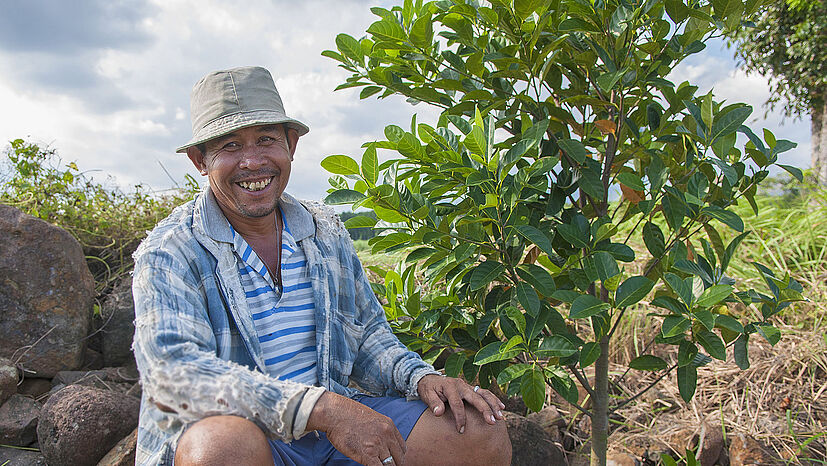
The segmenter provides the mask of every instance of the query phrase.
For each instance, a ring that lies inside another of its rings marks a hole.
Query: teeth
[[[248,190],[253,191],[258,191],[264,189],[270,182],[273,178],[268,178],[268,179],[256,182],[239,182],[238,184],[242,187]]]

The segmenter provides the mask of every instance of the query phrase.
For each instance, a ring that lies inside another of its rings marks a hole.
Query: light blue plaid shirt
[[[321,392],[328,390],[351,397],[359,392],[348,386],[351,381],[372,394],[404,394],[411,398],[417,397],[417,384],[423,376],[437,372],[395,338],[365,275],[348,234],[337,214],[328,207],[311,201],[302,204],[285,193],[279,202],[297,243],[306,256],[315,306],[317,375],[319,388],[266,376],[264,356],[242,286],[234,254],[232,235],[227,221],[209,189],[192,202],[182,205],[156,226],[135,253],[133,288],[136,315],[133,347],[143,388],[136,457],[137,465],[171,465],[178,438],[187,425],[211,415],[236,415],[254,421],[268,437],[289,441],[304,434],[307,418]]]

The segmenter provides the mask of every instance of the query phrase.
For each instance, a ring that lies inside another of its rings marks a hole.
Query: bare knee
[[[486,424],[481,415],[476,415],[474,420],[476,425],[470,425],[466,431],[465,435],[472,434],[468,440],[477,452],[474,464],[484,464],[494,466],[506,466],[511,464],[512,452],[512,446],[508,434],[506,424],[504,420],[499,421],[494,425]],[[471,415],[468,420],[471,421]]]
[[[233,464],[237,466],[273,464],[271,451],[265,435],[253,422],[237,416],[213,416],[201,420],[192,425],[181,437],[178,442],[175,455],[175,465],[180,466],[205,466]]]

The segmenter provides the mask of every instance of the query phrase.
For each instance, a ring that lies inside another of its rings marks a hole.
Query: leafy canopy
[[[605,345],[630,306],[646,306],[662,327],[655,343],[673,346],[678,354],[674,364],[650,354],[631,361],[632,370],[676,372],[684,399],[693,397],[698,367],[714,358],[725,359],[730,346],[740,367],[748,367],[748,340],[757,333],[775,344],[780,336],[770,319],[800,296],[801,285],[756,263],[769,292],[741,287],[725,273],[745,233],[743,221],[730,207],[744,201],[757,210],[755,191],[781,153],[795,146],[764,131],[762,138],[744,124],[753,111],[746,104],[718,102],[687,82],[675,84],[665,78],[682,59],[703,49],[705,40],[724,29],[735,29],[761,6],[755,0],[673,0],[607,1],[574,0],[408,1],[391,9],[371,8],[378,17],[361,40],[342,33],[336,39],[337,50],[323,52],[352,74],[339,88],[361,87],[361,97],[399,95],[443,109],[435,125],[412,119],[410,127],[387,126],[384,140],[366,143],[360,162],[346,155],[329,155],[321,165],[333,174],[327,202],[372,210],[379,220],[360,215],[347,221],[348,227],[373,227],[382,233],[369,241],[374,252],[408,250],[407,257],[375,288],[385,299],[387,316],[404,343],[433,357],[449,348],[445,372],[503,386],[509,394],[520,394],[533,411],[543,407],[546,384],[575,404],[579,400],[575,380],[587,385],[583,370],[603,357]],[[643,236],[645,251],[630,248],[630,239]],[[739,302],[747,310],[738,315],[728,309]],[[800,178],[797,168],[781,166]]]

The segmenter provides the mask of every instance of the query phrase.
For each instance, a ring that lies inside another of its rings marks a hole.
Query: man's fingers
[[[501,420],[504,419],[502,412],[504,405],[496,396],[488,390],[480,389],[477,393],[482,397],[490,408],[496,418]]]
[[[466,419],[465,408],[462,399],[457,391],[451,389],[451,392],[447,394],[448,402],[453,413],[457,430],[461,434],[465,432]]]
[[[464,398],[481,413],[485,421],[490,424],[495,424],[496,422],[493,410],[484,394],[488,390],[480,389],[476,392],[472,391]]]
[[[444,403],[440,396],[433,390],[427,390],[420,394],[420,399],[428,405],[430,410],[433,412],[435,416],[441,416],[445,411]]]
[[[390,442],[389,449],[389,454],[382,457],[381,459],[383,460],[389,456],[393,458],[394,463],[396,466],[400,466],[404,465],[404,459],[405,455],[404,446],[404,440],[402,444],[394,442]]]

